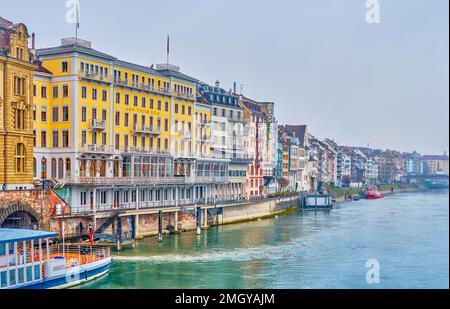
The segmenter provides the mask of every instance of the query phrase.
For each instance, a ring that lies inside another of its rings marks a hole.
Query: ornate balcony
[[[100,120],[95,119],[91,120],[91,130],[99,130],[101,131],[106,130],[106,120]]]
[[[106,145],[88,144],[82,144],[80,145],[79,146],[79,152],[88,153],[113,153],[114,151],[114,147]]]

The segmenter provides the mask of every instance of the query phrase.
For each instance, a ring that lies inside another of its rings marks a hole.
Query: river
[[[340,204],[330,212],[299,212],[271,219],[211,228],[200,236],[190,233],[164,237],[164,241],[158,244],[156,236],[138,241],[137,248],[114,253],[114,259],[109,273],[100,279],[83,285],[78,288],[302,288],[449,288],[449,190],[424,192],[398,193],[379,200],[364,200]],[[376,268],[366,268],[366,261],[375,259],[379,265],[379,283],[367,283],[366,273]]]

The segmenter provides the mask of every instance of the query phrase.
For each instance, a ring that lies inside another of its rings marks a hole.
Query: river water
[[[156,236],[139,241],[136,250],[128,249],[114,255],[114,260],[107,275],[90,283],[84,284],[80,288],[299,288],[449,288],[449,190],[434,191],[394,194],[380,200],[364,200],[340,204],[330,212],[316,212],[296,213],[265,220],[210,228],[200,236],[190,233],[165,237],[163,243],[158,243]],[[366,262],[374,258],[379,264],[379,283],[367,283],[366,273],[377,268],[366,268]]]

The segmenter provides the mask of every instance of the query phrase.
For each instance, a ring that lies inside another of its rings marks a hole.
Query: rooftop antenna
[[[170,38],[168,34],[167,37],[167,69],[169,69],[169,62],[170,46]]]
[[[76,16],[75,31],[75,42],[77,41],[78,37],[78,30],[80,27],[80,9],[78,0],[75,4],[76,8],[76,13],[75,11]]]
[[[242,96],[244,88],[244,84],[240,84],[240,93]]]

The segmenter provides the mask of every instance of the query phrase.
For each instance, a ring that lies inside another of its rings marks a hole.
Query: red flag
[[[90,234],[90,239],[89,237],[90,243],[91,247],[94,243],[94,231],[95,230],[91,229]]]

